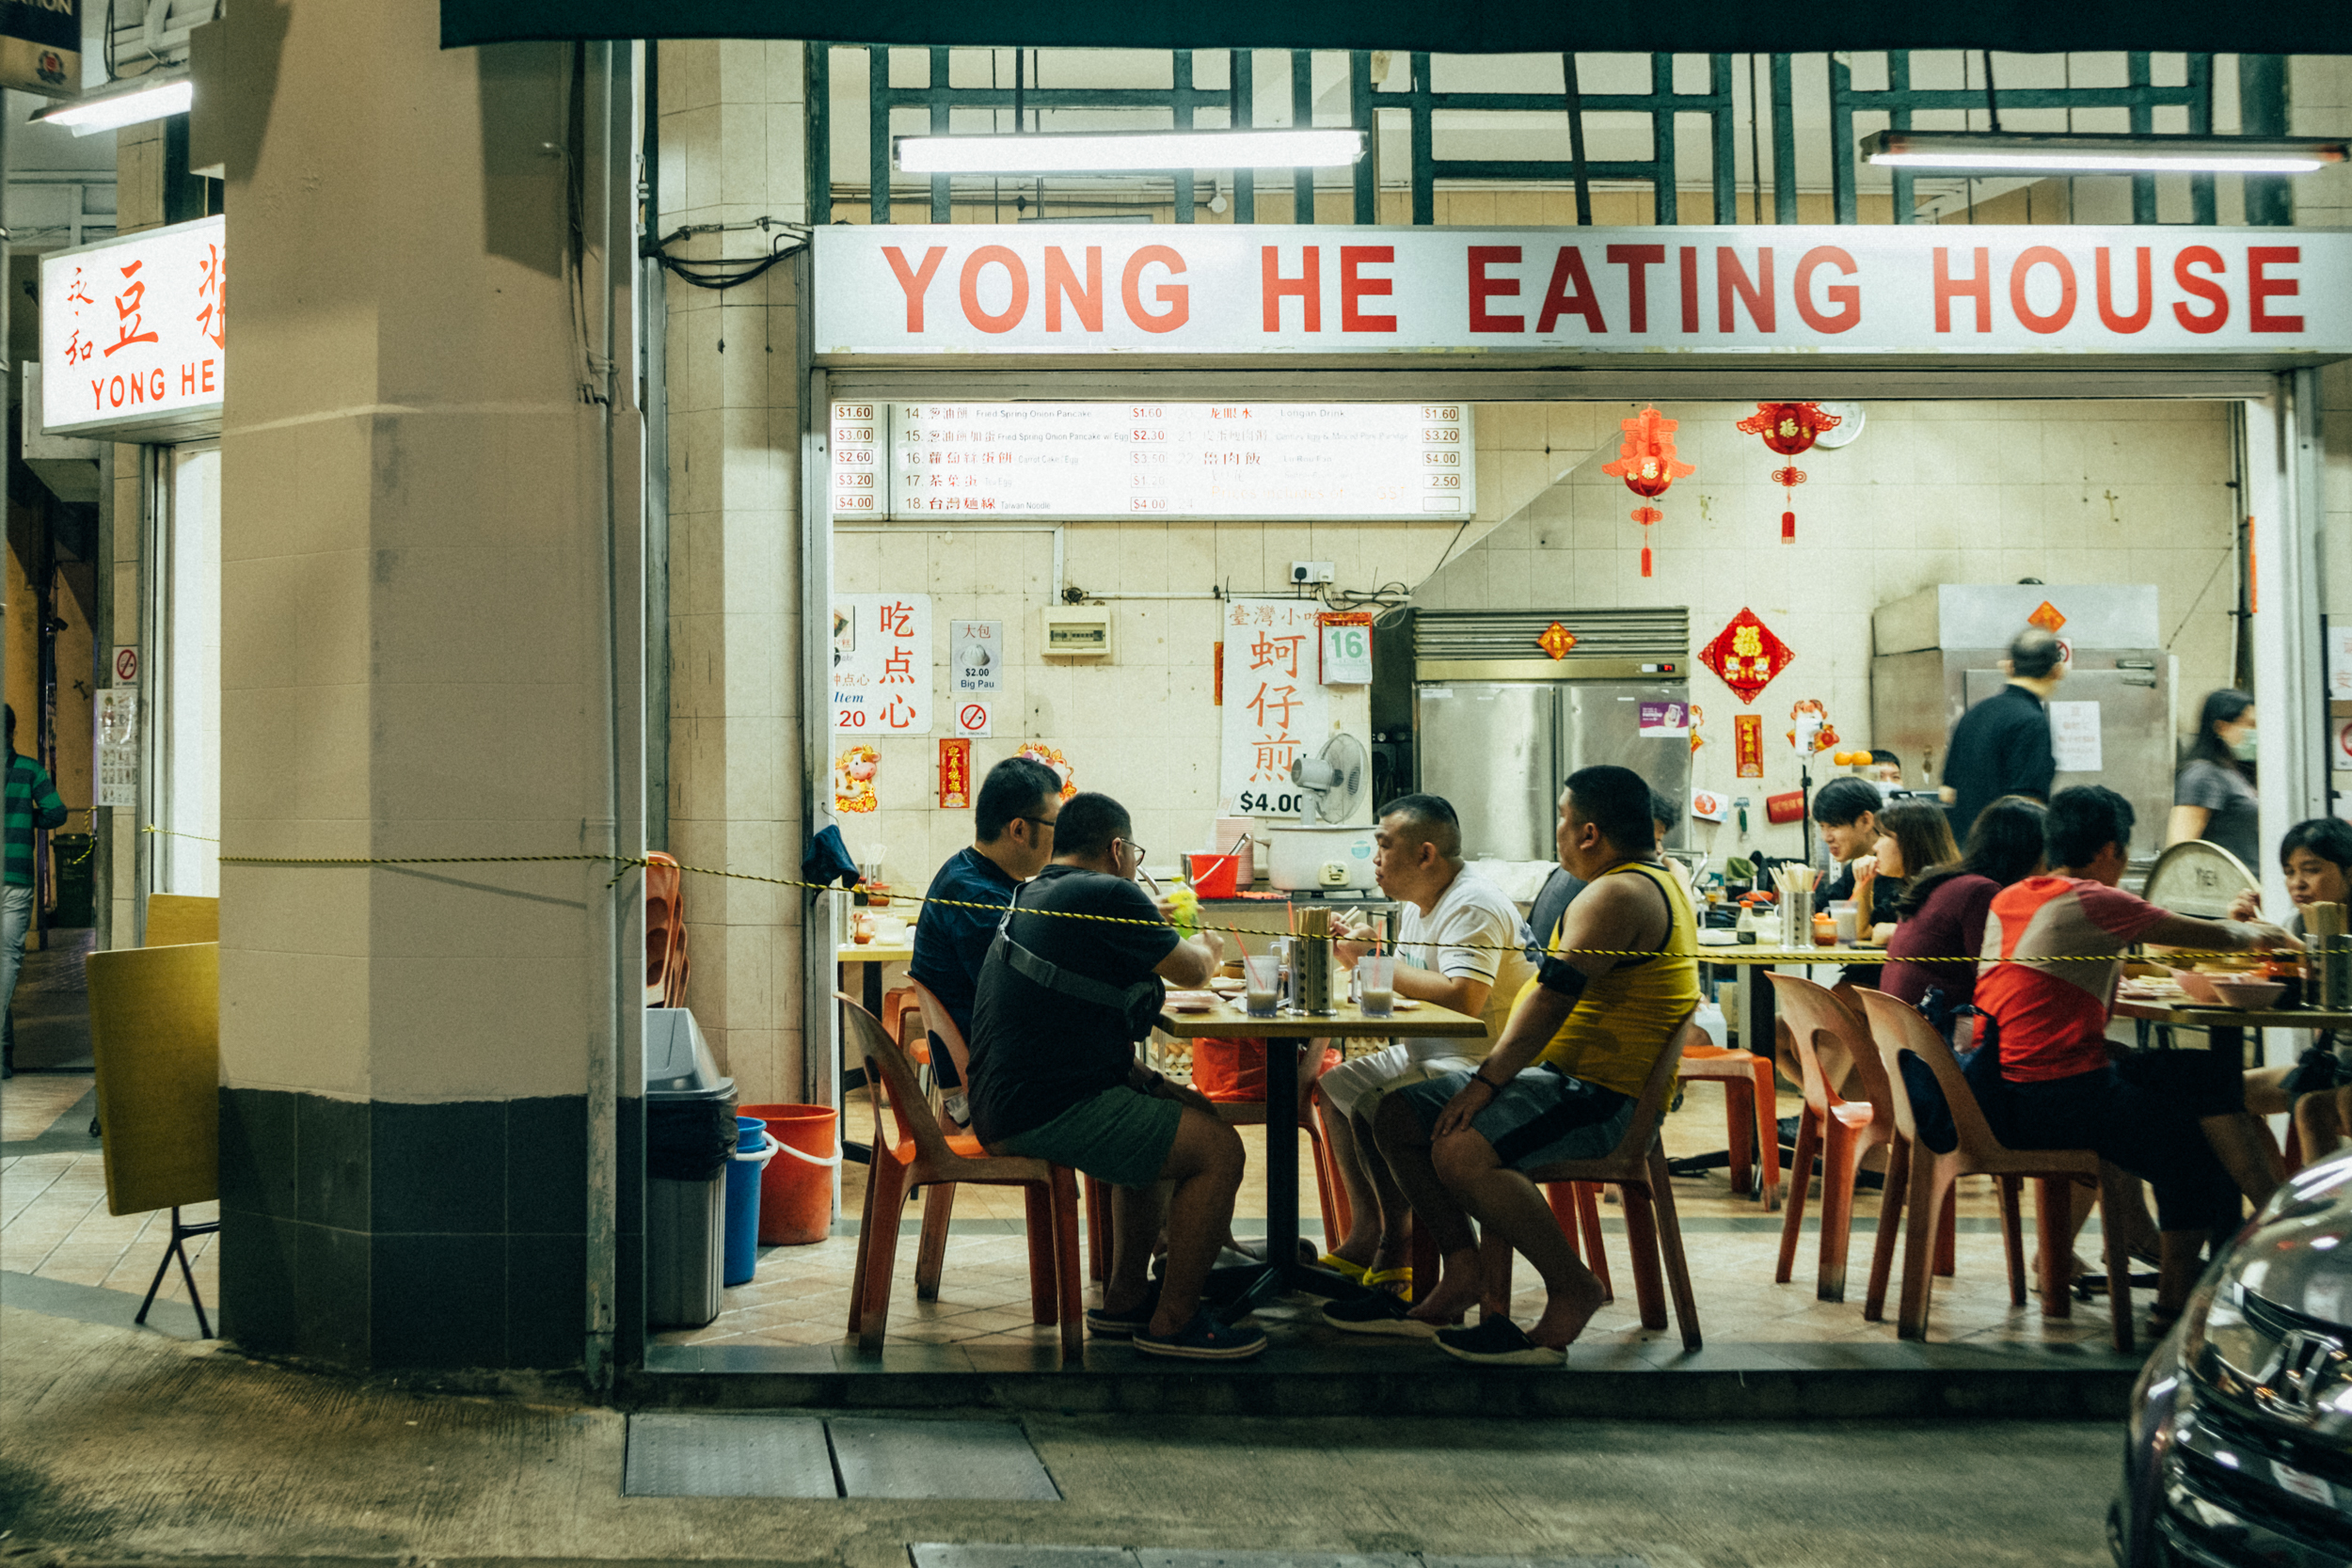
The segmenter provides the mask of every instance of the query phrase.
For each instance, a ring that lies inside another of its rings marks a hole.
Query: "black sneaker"
[[[1114,1313],[1106,1307],[1089,1308],[1085,1314],[1086,1328],[1090,1337],[1107,1339],[1130,1338],[1148,1325],[1156,1309],[1161,1292],[1160,1280],[1149,1281],[1146,1291],[1139,1304],[1132,1308]]]
[[[1348,1333],[1412,1338],[1428,1338],[1438,1331],[1429,1322],[1409,1317],[1409,1305],[1398,1297],[1382,1292],[1369,1291],[1361,1295],[1327,1304],[1322,1309],[1323,1320],[1331,1326]]]
[[[1146,1354],[1175,1358],[1237,1360],[1258,1355],[1267,1348],[1266,1335],[1251,1326],[1226,1324],[1206,1312],[1198,1312],[1186,1325],[1167,1337],[1151,1335],[1147,1326],[1133,1332],[1134,1348]]]
[[[1501,1366],[1560,1367],[1565,1362],[1565,1350],[1538,1346],[1510,1320],[1489,1316],[1473,1327],[1442,1329],[1436,1336],[1440,1348],[1457,1358],[1478,1364]]]

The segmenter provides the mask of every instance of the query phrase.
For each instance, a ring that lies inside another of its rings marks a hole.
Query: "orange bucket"
[[[834,1171],[840,1160],[837,1139],[837,1112],[830,1107],[786,1103],[739,1106],[739,1115],[762,1119],[779,1148],[761,1172],[758,1242],[763,1245],[810,1244],[826,1240],[830,1232]]]
[[[1205,899],[1224,899],[1235,896],[1240,856],[1236,853],[1223,855],[1201,853],[1189,856],[1192,883],[1199,896]]]

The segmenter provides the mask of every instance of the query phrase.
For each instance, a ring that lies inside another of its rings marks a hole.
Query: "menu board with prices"
[[[1469,515],[1476,507],[1472,414],[1469,404],[839,404],[833,421],[834,515],[914,521],[961,515],[1098,519],[1223,517],[1380,520]]]

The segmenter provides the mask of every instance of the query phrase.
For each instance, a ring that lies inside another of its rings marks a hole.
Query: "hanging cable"
[[[758,277],[808,245],[811,231],[804,226],[764,216],[739,223],[717,223],[683,226],[644,249],[644,255],[691,286],[723,293]],[[771,235],[770,254],[757,258],[698,260],[671,256],[669,247],[697,235],[755,230]]]

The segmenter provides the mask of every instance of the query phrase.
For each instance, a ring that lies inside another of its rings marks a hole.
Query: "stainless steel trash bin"
[[[737,1095],[733,1079],[722,1075],[689,1010],[653,1007],[645,1013],[644,1048],[646,1174],[645,1192],[645,1289],[649,1328],[700,1327],[711,1322],[720,1311],[723,1245],[723,1197],[725,1166],[734,1148]]]

